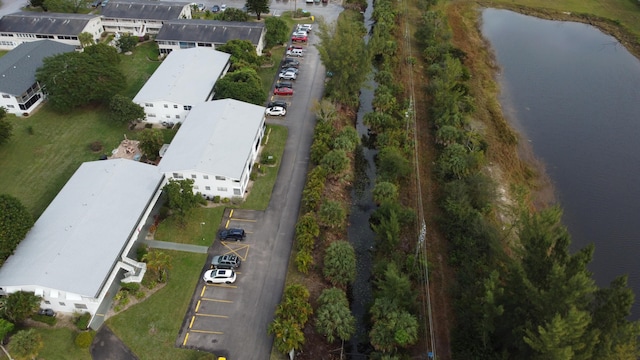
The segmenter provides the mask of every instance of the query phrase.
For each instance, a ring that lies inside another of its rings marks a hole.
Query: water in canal
[[[640,152],[638,148],[640,136],[640,62],[613,38],[586,24],[543,20],[504,10],[486,9],[482,15],[482,32],[491,44],[501,68],[499,79],[502,89],[501,102],[506,115],[522,135],[522,141],[529,141],[536,157],[543,161],[564,211],[564,220],[573,238],[573,251],[590,243],[595,243],[595,255],[590,267],[599,286],[607,286],[617,275],[628,274],[630,287],[640,299],[640,266],[637,259],[640,254]],[[632,319],[640,318],[640,308],[637,300],[632,310]]]

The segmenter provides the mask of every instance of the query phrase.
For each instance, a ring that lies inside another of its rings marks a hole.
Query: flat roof
[[[206,101],[211,93],[216,82],[229,63],[230,55],[210,48],[197,47],[188,49],[172,51],[165,59],[132,100],[136,103],[150,103],[160,101],[166,101],[186,105],[194,105]]]
[[[264,122],[264,107],[232,99],[223,99],[203,103],[193,107],[174,138],[159,165],[161,172],[165,173],[197,171],[207,174],[222,176],[233,179],[240,179],[252,149],[256,135]]]
[[[47,208],[21,243],[0,269],[0,286],[40,286],[94,298],[98,296],[103,284],[114,267],[146,208],[162,181],[163,176],[155,166],[124,159],[114,159],[83,163]]]

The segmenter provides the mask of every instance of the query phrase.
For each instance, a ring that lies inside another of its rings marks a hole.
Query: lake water
[[[586,24],[543,20],[504,10],[487,9],[482,12],[482,32],[491,44],[501,69],[499,76],[502,90],[501,105],[512,124],[522,135],[522,141],[529,141],[536,157],[544,163],[564,211],[564,222],[572,235],[574,251],[590,243],[595,243],[595,255],[590,267],[599,286],[606,286],[618,275],[629,274],[629,283],[640,300],[640,168],[640,62],[613,38]],[[640,308],[637,299],[631,314],[634,319],[640,318]]]

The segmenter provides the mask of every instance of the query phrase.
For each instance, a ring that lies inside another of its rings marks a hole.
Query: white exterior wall
[[[102,20],[104,31],[112,33],[126,33],[141,37],[147,34],[152,35],[157,34],[165,21],[160,20],[140,19],[109,18],[108,18]],[[182,10],[179,16],[180,19],[191,19],[191,9],[189,5],[185,5]]]
[[[45,287],[32,285],[25,285],[20,287],[8,287],[3,290],[8,294],[20,291],[31,292],[43,297],[41,304],[41,308],[50,308],[57,312],[72,314],[76,312],[88,312],[94,315],[100,303],[96,298],[86,297],[76,294],[57,290]]]
[[[47,39],[75,46],[80,50],[81,46],[78,37],[79,34],[55,35],[30,33],[0,33],[0,50],[10,50],[25,42],[29,42]],[[102,21],[100,17],[95,18],[90,20],[85,27],[82,32],[87,32],[91,34],[96,42],[100,39],[103,29]]]
[[[261,141],[264,135],[265,127],[265,121],[263,117],[260,127],[255,135],[251,150],[248,157],[245,162],[242,175],[240,179],[229,178],[213,174],[206,174],[197,170],[169,173],[165,173],[165,178],[170,179],[178,180],[191,179],[194,181],[193,188],[195,193],[201,193],[203,197],[211,200],[216,196],[223,198],[244,197],[249,181],[250,174],[259,153]]]
[[[144,107],[146,122],[156,124],[160,124],[165,121],[168,122],[179,123],[183,121],[189,113],[192,105],[179,104],[174,102],[164,101],[156,101],[152,102],[141,102],[137,104]]]
[[[193,42],[188,42],[188,45],[181,47],[181,42],[175,41],[156,41],[158,45],[160,54],[169,54],[171,51],[191,48],[196,47],[204,47],[208,48],[215,49],[215,44],[211,43]]]

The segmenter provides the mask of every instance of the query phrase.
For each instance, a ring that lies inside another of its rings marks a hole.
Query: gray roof
[[[264,119],[264,107],[231,99],[225,99],[207,102],[194,106],[171,143],[165,155],[159,164],[160,170],[164,173],[198,171],[206,174],[223,176],[234,179],[240,179],[245,166],[254,145],[253,141]]]
[[[164,23],[156,37],[156,40],[169,41],[191,41],[218,44],[224,44],[230,40],[238,39],[243,40],[249,40],[255,47],[259,44],[262,33],[264,29],[264,23],[250,22],[236,22],[209,20],[199,20],[179,19]]]
[[[49,40],[39,40],[41,41],[25,42],[21,44],[2,57],[0,59],[0,92],[18,96],[22,94],[36,82],[35,75],[37,69],[42,66],[43,58],[63,53],[75,51],[75,46],[61,43]]]
[[[40,12],[28,12],[23,11],[3,16],[0,20],[0,32],[21,33],[56,35],[70,35],[77,36],[83,31],[90,20],[100,16],[96,15]]]
[[[165,20],[178,19],[184,7],[191,3],[185,2],[155,1],[151,0],[139,0],[133,1],[119,0],[110,1],[103,7],[101,12],[104,17],[111,18],[134,19],[159,20]]]
[[[44,212],[15,251],[0,269],[0,286],[41,286],[90,297],[97,297],[102,286],[122,252],[143,213],[164,177],[155,166],[124,159],[115,159],[83,163]]]
[[[171,52],[153,74],[134,98],[134,102],[139,103],[159,101],[169,101],[185,105],[193,105],[206,101],[220,75],[229,62],[230,54],[214,50],[210,48],[199,47]]]

